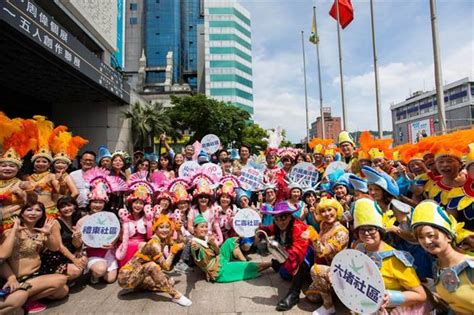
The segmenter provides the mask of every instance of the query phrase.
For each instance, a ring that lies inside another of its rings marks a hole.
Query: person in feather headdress
[[[33,117],[36,123],[38,133],[37,134],[37,147],[31,159],[33,166],[33,174],[29,175],[27,179],[29,181],[38,197],[38,201],[44,204],[48,216],[53,217],[58,217],[58,212],[55,201],[53,199],[53,193],[58,193],[60,190],[60,185],[58,180],[54,174],[50,172],[50,168],[53,161],[53,157],[50,149],[49,140],[53,132],[54,124],[43,116],[37,115]]]
[[[474,129],[455,132],[454,133],[437,137],[436,141],[431,148],[431,151],[434,155],[436,168],[441,176],[435,178],[434,183],[428,193],[428,197],[435,200],[460,222],[464,222],[467,229],[474,230],[474,198],[466,198],[468,195],[464,189],[467,181],[467,174],[462,169],[463,162],[462,160],[469,150],[469,145],[474,137]]]
[[[131,175],[128,180],[128,189],[131,193],[126,198],[126,207],[122,208],[118,212],[122,225],[122,241],[115,254],[120,267],[126,264],[133,256],[140,246],[144,245],[152,236],[153,232],[152,228],[154,215],[151,205],[151,199],[155,191],[155,186],[151,183],[147,181],[147,171],[139,171]]]
[[[330,161],[326,162],[325,159],[326,152],[328,149],[328,155],[332,154],[329,151],[329,146],[333,143],[332,139],[313,138],[308,144],[313,153],[313,163],[320,173],[321,174],[323,174],[326,167],[326,163],[328,164],[333,161]]]
[[[27,194],[28,184],[20,180],[17,175],[23,163],[22,159],[28,152],[36,147],[36,126],[33,120],[24,120],[19,118],[13,119],[8,118],[4,113],[0,112],[0,146],[1,150],[0,159],[0,205],[2,221],[0,226],[0,230],[4,230],[10,228],[13,223],[11,216],[18,215],[22,206],[27,202]]]
[[[83,176],[85,180],[91,188],[88,197],[89,202],[88,209],[88,214],[81,218],[77,223],[78,230],[81,231],[83,225],[88,217],[93,214],[97,213],[101,211],[105,211],[107,202],[111,193],[119,191],[128,191],[128,186],[123,180],[116,176],[110,176],[108,171],[102,168],[94,167],[85,172]],[[117,276],[118,263],[115,257],[116,244],[109,244],[101,248],[96,248],[88,247],[85,249],[88,259],[87,266],[87,270],[91,272],[91,284],[97,284],[101,278],[107,283],[112,283],[116,280]]]
[[[69,195],[75,198],[80,194],[73,180],[66,172],[70,165],[77,155],[81,147],[88,143],[88,141],[78,136],[73,137],[71,133],[67,131],[67,126],[57,126],[50,137],[49,142],[52,151],[54,155],[53,158],[53,166],[56,178],[59,184],[59,191],[55,194],[53,194],[53,200],[57,201],[63,196]]]

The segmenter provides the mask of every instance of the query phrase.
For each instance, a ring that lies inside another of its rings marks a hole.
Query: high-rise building
[[[205,15],[204,19],[205,55],[205,95],[231,104],[253,114],[252,52],[251,31],[251,21],[249,12],[234,0],[226,0],[218,1],[211,0],[205,1],[204,10]]]
[[[145,94],[152,95],[165,94],[183,91],[189,92],[197,90],[198,38],[198,26],[204,23],[203,0],[188,0],[184,1],[170,0],[127,0],[126,13],[126,48],[127,53],[125,69],[132,87]]]

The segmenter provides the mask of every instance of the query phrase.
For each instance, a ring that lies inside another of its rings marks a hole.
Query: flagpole
[[[438,111],[438,115],[440,127],[442,134],[446,134],[446,119],[444,99],[444,93],[442,79],[442,72],[440,58],[439,41],[437,24],[436,9],[436,0],[430,0],[431,23],[432,31],[433,52],[434,58],[434,70],[435,74],[436,94]]]
[[[305,103],[306,115],[306,143],[310,141],[309,136],[309,118],[308,107],[307,88],[306,69],[305,54],[304,35],[304,31],[302,30],[301,32],[302,48],[303,62],[304,80]],[[307,149],[308,145],[306,144],[305,146],[305,150],[307,153]]]
[[[322,131],[322,138],[326,140],[325,125],[325,121],[323,109],[323,96],[322,92],[321,71],[320,63],[319,48],[319,39],[316,43],[317,62],[318,66],[318,83],[319,87],[320,105],[320,112]],[[315,35],[317,39],[318,37],[317,28],[316,23],[317,25],[316,18],[316,8],[317,7],[313,6],[313,11],[315,26]]]
[[[378,128],[379,138],[382,139],[383,137],[383,130],[381,112],[381,108],[380,95],[379,84],[378,67],[377,52],[376,47],[375,26],[374,17],[373,0],[370,0],[371,21],[372,39],[373,56],[374,62],[375,87],[376,99],[377,124]]]
[[[345,104],[344,86],[343,77],[342,53],[341,49],[340,28],[340,19],[339,4],[339,0],[335,0],[336,3],[337,27],[338,47],[339,55],[340,80],[341,95],[343,123],[343,129],[347,131],[347,118]]]

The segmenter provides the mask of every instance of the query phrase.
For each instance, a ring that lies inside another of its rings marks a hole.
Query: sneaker
[[[180,261],[175,265],[174,269],[179,272],[181,272],[188,273],[193,271],[193,268],[188,266],[185,262],[181,261]]]
[[[335,308],[333,305],[331,308],[327,309],[323,306],[325,305],[322,305],[311,314],[316,315],[328,315],[335,314],[336,312]]]
[[[42,312],[42,311],[46,310],[47,306],[37,301],[31,301],[26,303],[25,308],[26,312],[31,314],[36,313]]]
[[[185,307],[190,306],[192,305],[192,301],[183,295],[181,295],[181,297],[177,299],[173,298],[172,301],[173,302]]]

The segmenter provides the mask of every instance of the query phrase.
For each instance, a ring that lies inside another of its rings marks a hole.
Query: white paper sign
[[[233,226],[235,231],[239,236],[244,237],[253,237],[256,231],[261,223],[261,218],[259,214],[254,210],[250,208],[239,209],[233,219]]]
[[[218,178],[222,177],[222,168],[218,165],[214,163],[206,163],[200,166],[208,174],[216,176]]]
[[[331,281],[335,292],[343,304],[351,310],[357,313],[365,314],[374,313],[379,309],[383,301],[383,297],[385,289],[383,279],[375,263],[366,255],[358,250],[347,249],[338,253],[334,258],[331,264]]]
[[[195,161],[185,161],[180,167],[178,171],[179,177],[186,177],[200,169],[200,165]]]
[[[304,183],[305,186],[309,186],[313,187],[317,184],[319,177],[319,173],[315,166],[308,162],[300,162],[293,167],[290,174],[290,178],[293,182]]]
[[[201,146],[202,150],[203,150],[210,155],[211,155],[218,151],[220,147],[221,143],[219,138],[215,135],[213,134],[209,134],[205,136],[204,136],[201,141]]]
[[[243,189],[253,191],[257,191],[263,189],[263,172],[254,168],[250,167],[245,167],[241,169],[241,174],[239,178],[239,180]]]
[[[81,233],[83,242],[88,246],[94,248],[101,248],[102,246],[111,244],[119,235],[120,231],[120,223],[116,215],[110,212],[102,211],[92,215],[86,219],[82,227]]]

